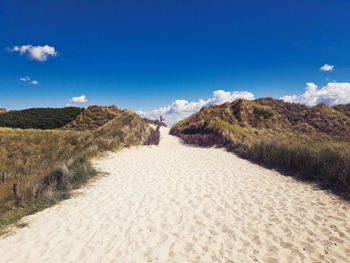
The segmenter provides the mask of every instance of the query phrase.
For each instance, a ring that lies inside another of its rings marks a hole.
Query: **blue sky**
[[[106,105],[115,104],[121,108],[148,111],[169,105],[176,100],[196,101],[210,99],[215,90],[234,91],[249,91],[256,97],[279,97],[303,93],[307,83],[314,83],[320,87],[326,86],[328,82],[349,83],[350,76],[350,1],[344,0],[274,1],[270,0],[222,1],[189,1],[153,1],[65,0],[55,1],[1,0],[0,8],[0,107],[19,109],[31,107],[61,107],[70,102],[71,98],[85,95],[89,102],[78,104],[84,106],[92,104]],[[42,46],[47,45],[54,48],[57,56],[49,56],[44,62],[29,57],[29,53],[20,54],[12,49],[23,45]],[[38,81],[37,85],[19,79],[27,76]],[[334,71],[319,70],[325,64],[334,65]]]

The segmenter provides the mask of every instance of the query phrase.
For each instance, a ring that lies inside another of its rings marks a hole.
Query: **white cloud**
[[[43,46],[21,45],[23,46],[16,46],[11,49],[8,50],[18,52],[21,54],[27,54],[30,59],[36,60],[41,62],[46,61],[49,56],[57,56],[58,53],[55,50],[55,48],[47,45]]]
[[[40,83],[36,80],[32,80],[31,82],[31,78],[28,76],[19,78],[22,82],[27,82],[34,85],[38,85]]]
[[[77,105],[67,103],[65,106],[66,107],[77,107]]]
[[[73,97],[70,101],[70,102],[79,103],[84,103],[88,101],[85,95],[82,95],[78,97]]]
[[[322,71],[333,71],[334,67],[335,66],[331,65],[326,64],[324,65],[319,69]]]
[[[208,105],[215,104],[221,104],[226,102],[230,102],[235,100],[239,98],[244,98],[249,100],[253,100],[254,99],[254,95],[250,92],[244,91],[236,91],[230,92],[228,91],[218,90],[213,92],[213,98],[209,99],[207,102]]]
[[[213,91],[213,97],[207,100],[200,99],[196,102],[189,102],[186,100],[176,100],[172,103],[166,107],[164,107],[145,112],[143,111],[137,111],[136,113],[143,117],[154,119],[158,119],[161,114],[165,119],[169,126],[178,121],[184,119],[197,112],[204,106],[208,106],[214,104],[221,104],[225,102],[230,102],[236,100],[234,99],[243,98],[251,100],[254,99],[254,95],[252,93],[245,91],[237,91],[229,92],[221,90]]]
[[[318,86],[313,83],[308,83],[304,93],[300,95],[296,95],[288,96],[281,97],[281,99],[287,102],[302,103],[311,106],[321,103],[323,103],[331,105],[346,104],[350,103],[350,83],[344,83],[330,82],[325,86],[319,89],[318,90]]]
[[[21,81],[25,82],[30,80],[30,77],[26,76],[27,77],[23,77],[19,78]]]

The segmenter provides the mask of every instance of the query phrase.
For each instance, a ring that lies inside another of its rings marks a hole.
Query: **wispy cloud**
[[[334,65],[330,65],[326,64],[324,65],[319,69],[322,71],[333,71],[334,69]]]
[[[330,82],[325,86],[319,89],[317,85],[313,83],[307,83],[304,94],[296,95],[288,95],[280,98],[287,102],[301,103],[306,105],[313,106],[320,103],[323,103],[331,105],[344,104],[350,103],[350,83],[345,82],[345,83]]]
[[[77,105],[67,103],[65,106],[68,107],[77,107]]]
[[[19,79],[23,82],[26,82],[30,84],[37,85],[40,83],[36,80],[32,80],[31,82],[31,78],[28,76],[24,77],[20,77]]]
[[[165,118],[167,123],[170,125],[187,117],[200,110],[204,106],[215,104],[221,104],[225,102],[230,102],[236,99],[241,98],[250,99],[254,99],[254,95],[250,92],[244,91],[236,91],[230,92],[228,91],[218,90],[213,92],[213,97],[207,100],[200,99],[196,102],[190,102],[186,100],[176,100],[172,103],[166,107],[164,107],[145,112],[140,110],[135,112],[141,116],[152,119],[158,119],[161,114]]]
[[[85,95],[82,95],[78,97],[73,97],[70,101],[70,102],[77,103],[84,103],[88,101]]]
[[[22,55],[25,54],[31,59],[42,62],[46,61],[50,55],[51,56],[54,57],[58,55],[58,54],[55,49],[56,48],[47,45],[41,46],[23,45],[21,46],[14,46],[13,48],[9,48],[8,50],[14,52],[18,52]]]
[[[22,82],[26,82],[30,80],[30,77],[26,76],[27,77],[23,77],[19,78]]]

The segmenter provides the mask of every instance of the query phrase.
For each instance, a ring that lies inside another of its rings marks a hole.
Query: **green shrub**
[[[260,116],[264,118],[264,119],[268,119],[268,118],[272,117],[273,113],[262,109],[256,108],[254,108],[254,113],[255,115],[260,117]]]
[[[72,180],[72,184],[74,188],[86,183],[88,179],[96,175],[97,171],[93,168],[91,164],[87,158],[82,156],[78,156],[74,161],[73,166],[73,172],[74,174]]]

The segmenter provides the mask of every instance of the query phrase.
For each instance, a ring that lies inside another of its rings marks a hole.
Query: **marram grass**
[[[70,191],[84,184],[97,173],[90,164],[90,159],[106,151],[113,151],[125,147],[141,144],[149,134],[151,129],[146,121],[129,111],[124,111],[124,113],[98,129],[85,131],[53,130],[36,130],[32,129],[24,130],[20,129],[0,128],[0,173],[7,172],[7,179],[5,184],[0,183],[0,228],[15,222],[23,216],[39,211],[69,197]],[[18,197],[14,198],[12,189],[15,182],[18,186]]]
[[[334,138],[326,134],[314,133],[299,133],[288,130],[283,132],[278,130],[264,128],[242,127],[239,125],[233,125],[225,121],[218,117],[205,118],[205,122],[179,122],[172,127],[171,133],[180,136],[185,142],[209,146],[216,145],[224,147],[240,156],[262,164],[268,167],[278,169],[291,175],[295,175],[302,179],[318,182],[322,187],[330,188],[341,195],[350,198],[350,142],[342,139],[338,137]],[[205,138],[211,138],[206,145]],[[206,137],[205,134],[211,134],[213,137]],[[187,131],[183,127],[191,126]],[[199,140],[201,136],[204,138]]]

